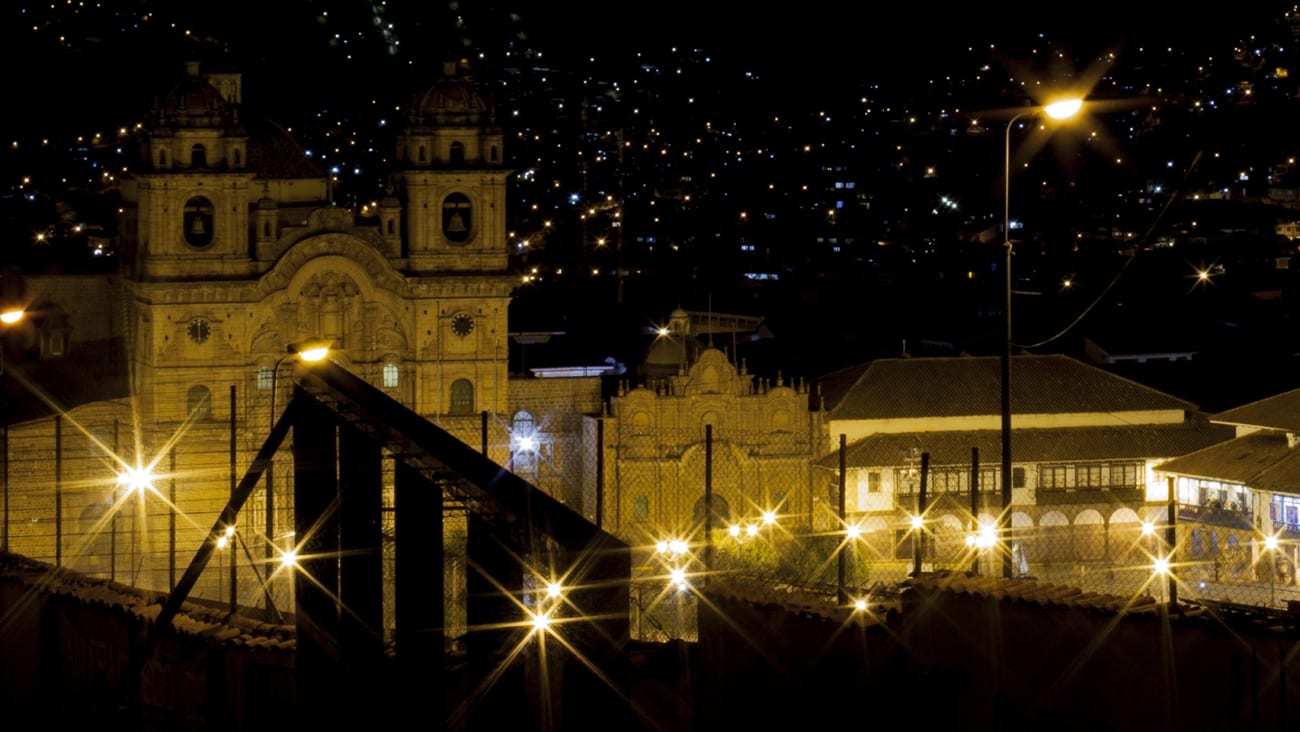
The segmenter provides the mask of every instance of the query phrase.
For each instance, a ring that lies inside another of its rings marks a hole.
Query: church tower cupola
[[[407,115],[407,126],[397,138],[397,171],[393,176],[406,214],[407,258],[413,273],[438,270],[485,271],[506,269],[508,258],[504,226],[505,186],[509,172],[503,165],[503,133],[490,106],[468,77],[458,73],[456,64],[447,64],[441,79],[413,100]]]

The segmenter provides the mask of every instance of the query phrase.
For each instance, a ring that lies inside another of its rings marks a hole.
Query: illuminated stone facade
[[[84,352],[92,341],[118,343],[116,368],[127,373],[116,399],[86,404],[58,417],[14,426],[5,521],[15,552],[96,571],[126,572],[126,548],[136,553],[132,581],[162,589],[170,584],[168,564],[186,564],[267,435],[273,416],[288,403],[293,345],[317,339],[331,342],[330,358],[476,448],[562,498],[580,501],[591,452],[583,447],[584,415],[601,413],[599,378],[566,380],[562,388],[539,379],[509,379],[507,307],[518,280],[510,274],[505,222],[507,177],[502,134],[490,105],[454,66],[413,100],[399,133],[387,190],[358,212],[332,205],[331,178],[286,131],[269,121],[241,118],[241,76],[228,73],[203,75],[193,63],[179,82],[159,97],[138,134],[139,162],[122,180],[117,273],[92,277],[23,277],[30,318],[14,337],[28,354],[65,361]],[[276,463],[274,516],[265,507],[264,491],[256,491],[240,515],[241,564],[264,557],[266,540],[286,545],[291,475],[287,453]],[[113,480],[120,469],[137,463],[167,476],[145,500],[121,504],[115,521],[102,522],[123,490]],[[535,450],[524,450],[510,435],[524,425],[545,425],[547,437]],[[166,533],[173,514],[164,496],[174,489],[178,526]],[[252,570],[241,571],[243,592],[257,592]],[[224,594],[219,580],[198,594]]]
[[[604,429],[608,491],[604,498],[606,528],[637,546],[667,538],[702,538],[707,492],[711,494],[713,529],[758,524],[769,511],[787,528],[810,527],[815,513],[830,510],[811,493],[813,457],[819,454],[822,430],[821,413],[810,409],[807,385],[759,379],[732,363],[723,351],[701,343],[686,313],[678,310],[648,351],[639,383],[624,384],[612,401]]]

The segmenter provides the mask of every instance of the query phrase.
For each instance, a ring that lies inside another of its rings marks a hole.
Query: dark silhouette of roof
[[[882,359],[870,362],[849,388],[842,385],[852,372],[846,370],[827,380],[829,388],[823,388],[832,420],[867,420],[986,415],[1000,413],[1001,376],[999,357],[937,357],[925,358]],[[1015,414],[1106,413],[1145,410],[1197,410],[1192,403],[1164,393],[1062,355],[1022,355],[1011,358],[1011,407]],[[832,401],[832,394],[842,393]]]
[[[1239,483],[1258,490],[1295,493],[1300,483],[1300,453],[1285,433],[1274,431],[1259,431],[1205,448],[1159,465],[1161,471]]]
[[[1179,424],[1144,424],[1116,426],[1042,429],[1017,429],[1012,444],[1013,460],[1019,462],[1044,462],[1090,460],[1132,460],[1178,456],[1232,439],[1232,429],[1199,419]],[[845,464],[880,466],[903,465],[913,450],[930,454],[931,465],[970,465],[972,448],[978,449],[982,464],[994,465],[1000,458],[1000,430],[963,430],[919,433],[886,433],[871,435],[846,446]],[[818,461],[822,467],[837,469],[839,456],[837,450]]]
[[[1295,389],[1229,409],[1211,416],[1214,421],[1229,424],[1260,427],[1295,432],[1300,432],[1300,389]]]

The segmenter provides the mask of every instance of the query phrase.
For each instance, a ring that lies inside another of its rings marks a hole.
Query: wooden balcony
[[[1195,522],[1239,529],[1251,529],[1253,525],[1253,515],[1250,511],[1220,506],[1212,504],[1205,505],[1178,503],[1178,520]]]
[[[1124,505],[1139,505],[1145,502],[1145,486],[1115,486],[1111,487],[1084,487],[1060,489],[1056,488],[1036,488],[1037,505],[1068,505],[1091,504]]]

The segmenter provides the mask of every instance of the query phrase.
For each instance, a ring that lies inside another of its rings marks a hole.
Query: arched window
[[[384,364],[382,370],[382,388],[391,389],[399,387],[399,366],[395,363],[390,362]]]
[[[457,379],[450,386],[450,406],[449,413],[457,415],[471,414],[475,411],[474,398],[474,390],[472,382],[466,379]]]
[[[242,156],[240,148],[234,148],[233,153],[233,162],[234,166],[238,167],[242,167]]]
[[[422,163],[426,162],[426,153],[425,148],[422,144],[418,149],[418,162]]]
[[[256,377],[256,387],[258,391],[271,391],[274,386],[274,368],[271,366],[261,366],[257,368]]]
[[[472,226],[472,203],[466,195],[459,193],[452,193],[443,200],[442,209],[442,231],[444,236],[450,243],[457,244],[465,243],[470,235]]]
[[[513,416],[511,427],[511,464],[513,472],[528,479],[533,479],[537,476],[538,454],[542,447],[538,438],[535,420],[532,414],[522,409]]]
[[[465,161],[465,155],[464,146],[460,141],[451,142],[449,153],[449,162],[456,165],[463,165]]]
[[[490,162],[494,163],[498,162],[498,147],[494,145],[490,147]]]
[[[191,167],[200,168],[207,166],[206,157],[206,148],[201,144],[196,144],[192,147],[191,154]]]
[[[165,149],[159,149],[158,162],[160,167],[166,166],[167,162],[167,157]]]
[[[185,241],[193,247],[202,247],[211,243],[213,238],[214,207],[209,200],[201,196],[197,196],[186,201],[183,215],[184,235]]]
[[[205,386],[201,385],[191,386],[187,393],[187,414],[194,419],[207,419],[211,417],[211,403],[210,390]]]
[[[392,218],[386,222],[387,234],[391,235],[395,233],[395,222]]]
[[[272,234],[271,222],[267,221],[268,222],[264,222],[263,229],[263,234],[265,238],[270,238]]]

